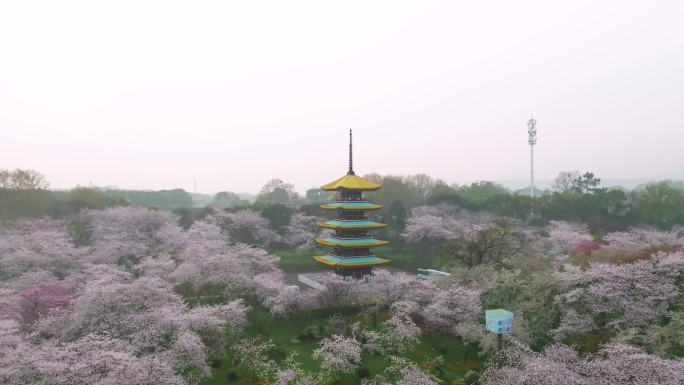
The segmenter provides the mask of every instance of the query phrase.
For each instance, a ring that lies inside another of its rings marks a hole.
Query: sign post
[[[486,330],[497,334],[497,351],[502,350],[503,340],[502,335],[509,333],[513,330],[513,322],[514,316],[512,312],[500,309],[485,310]]]

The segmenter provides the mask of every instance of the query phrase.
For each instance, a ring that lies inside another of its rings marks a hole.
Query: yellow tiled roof
[[[382,186],[378,184],[353,174],[347,174],[340,178],[321,187],[324,190],[330,191],[335,190],[376,190],[381,188]]]

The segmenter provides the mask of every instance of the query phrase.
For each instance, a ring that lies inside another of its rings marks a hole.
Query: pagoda
[[[380,209],[383,206],[368,202],[363,196],[363,191],[374,191],[379,189],[383,186],[358,176],[353,172],[352,147],[352,133],[350,129],[349,156],[349,169],[346,175],[321,187],[323,190],[339,192],[335,202],[321,205],[321,209],[338,212],[335,219],[317,223],[321,227],[334,230],[334,234],[329,237],[315,239],[316,243],[333,248],[329,254],[321,256],[315,256],[314,259],[333,268],[335,272],[345,277],[350,276],[358,280],[371,272],[373,266],[387,263],[391,260],[377,257],[372,253],[371,248],[388,244],[388,241],[376,239],[370,235],[368,230],[385,227],[385,224],[374,222],[367,217],[366,212]]]

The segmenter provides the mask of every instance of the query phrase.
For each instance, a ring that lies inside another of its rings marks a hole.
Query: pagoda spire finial
[[[355,175],[354,171],[353,170],[353,161],[352,142],[352,131],[350,128],[349,133],[349,166],[348,175]]]

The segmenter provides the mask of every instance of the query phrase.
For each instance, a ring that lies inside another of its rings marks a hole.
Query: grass
[[[273,355],[273,359],[280,360],[292,352],[296,352],[303,368],[314,373],[319,370],[319,363],[311,357],[320,340],[330,333],[330,311],[323,309],[302,311],[290,319],[279,319],[271,317],[267,310],[253,301],[248,316],[248,324],[241,338],[250,338],[259,337],[270,340],[277,346],[277,350]],[[436,375],[447,384],[459,384],[466,371],[481,367],[481,360],[476,346],[466,346],[456,337],[435,333],[427,333],[422,336],[420,343],[408,351],[404,355],[420,365],[425,370]],[[220,367],[214,369],[212,377],[203,381],[200,385],[238,385],[261,384],[250,371],[234,364],[231,358],[231,352],[227,351]],[[371,377],[382,373],[389,364],[388,357],[363,353],[361,365],[369,370]],[[355,308],[340,310],[347,325],[359,321],[367,328],[374,328],[374,324],[363,317],[362,312]],[[362,381],[354,372],[337,379],[335,385],[359,385]],[[307,328],[317,327],[322,332],[318,338],[299,340],[298,336]],[[237,374],[238,378],[229,381],[228,377],[230,372]],[[440,355],[445,360],[439,365],[435,365]]]

